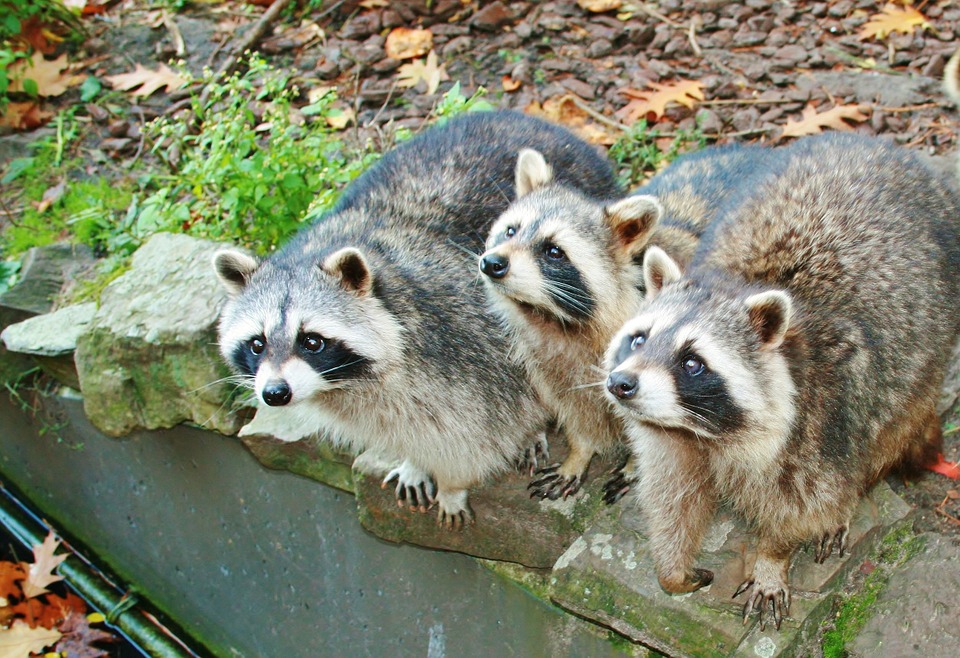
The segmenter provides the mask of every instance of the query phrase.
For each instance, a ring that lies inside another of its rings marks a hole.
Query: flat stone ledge
[[[92,320],[96,310],[96,304],[91,302],[61,308],[56,311],[36,316],[9,326],[0,333],[0,338],[8,351],[38,356],[56,357],[70,355],[75,351],[78,339]]]

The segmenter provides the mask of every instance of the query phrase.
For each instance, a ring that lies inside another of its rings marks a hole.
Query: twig
[[[696,31],[699,16],[695,16],[691,19],[687,37],[697,58],[702,57],[702,51],[696,39]]]
[[[181,58],[185,56],[186,52],[186,46],[181,32],[178,25],[170,14],[165,10],[161,13],[163,23],[171,35],[175,49],[176,56]]]
[[[952,523],[960,526],[960,519],[957,518],[946,512],[943,508],[944,505],[949,498],[950,497],[945,497],[943,502],[935,508],[935,512],[939,513]]]
[[[683,28],[681,24],[677,23],[644,3],[635,2],[630,3],[630,8],[638,10],[646,14],[671,26],[678,28]]]
[[[716,99],[714,100],[708,100],[700,101],[699,105],[709,105],[713,106],[726,105],[768,105],[798,103],[799,101],[788,99]]]
[[[387,97],[377,112],[371,120],[367,122],[366,127],[369,127],[376,124],[377,121],[391,100],[393,94],[397,87],[397,82],[395,80],[388,91]]]
[[[131,161],[129,161],[128,166],[131,166],[137,162],[143,151],[146,137],[146,132],[145,127],[146,121],[143,109],[137,104],[136,109],[139,115],[140,121],[140,141],[137,149]]]
[[[568,94],[561,99],[561,101],[570,100],[574,105],[602,124],[612,128],[626,132],[630,131],[630,127],[626,125],[613,120],[601,114],[589,106],[577,97],[571,94]]]
[[[901,113],[948,106],[950,104],[946,102],[931,102],[923,104],[910,106],[896,107],[877,107],[874,109],[890,113]]]

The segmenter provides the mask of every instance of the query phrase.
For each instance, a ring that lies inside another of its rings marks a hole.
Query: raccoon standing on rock
[[[619,446],[623,435],[622,423],[595,389],[601,385],[600,368],[609,339],[641,306],[643,298],[640,258],[648,244],[658,244],[683,264],[691,258],[704,227],[719,211],[722,199],[734,197],[761,166],[766,149],[729,146],[709,148],[683,157],[654,178],[636,194],[617,201],[592,197],[554,177],[551,167],[541,154],[531,150],[521,152],[517,165],[517,200],[494,224],[479,262],[492,306],[510,328],[517,349],[534,386],[548,407],[555,413],[571,448],[566,461],[539,471],[540,478],[531,483],[532,495],[553,499],[575,493],[581,485],[593,455]],[[607,484],[606,501],[615,502],[631,484],[629,465]]]
[[[548,416],[510,355],[501,327],[490,317],[476,291],[476,274],[471,256],[482,246],[482,234],[513,197],[513,163],[520,148],[540,148],[554,159],[558,176],[600,195],[614,195],[620,190],[608,163],[592,148],[561,127],[511,111],[469,114],[425,132],[392,151],[348,187],[334,208],[262,263],[239,251],[222,251],[215,258],[215,270],[232,295],[220,321],[220,352],[239,374],[245,375],[262,404],[257,414],[275,414],[284,424],[301,424],[305,431],[403,463],[386,477],[397,482],[398,502],[421,508],[435,499],[442,524],[459,527],[471,517],[466,489],[507,468],[531,442],[541,442]]]
[[[643,259],[648,305],[614,337],[607,354],[607,394],[625,423],[640,477],[636,489],[644,515],[661,586],[670,593],[690,592],[710,583],[714,574],[693,564],[717,502],[726,501],[745,516],[758,532],[757,562],[734,596],[747,592],[744,617],[769,605],[778,629],[791,600],[786,576],[791,556],[802,543],[813,540],[817,562],[844,550],[849,519],[863,493],[892,467],[934,459],[942,437],[935,406],[948,360],[960,327],[960,199],[953,180],[938,175],[913,153],[881,141],[846,134],[804,139],[770,153],[771,171],[707,230],[686,274],[660,249],[650,248]]]

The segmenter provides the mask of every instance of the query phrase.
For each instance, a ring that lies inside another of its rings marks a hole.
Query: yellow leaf
[[[41,52],[35,52],[32,58],[14,63],[8,69],[8,76],[12,81],[9,87],[10,92],[24,92],[23,81],[28,78],[36,83],[39,96],[47,97],[62,95],[69,87],[81,83],[85,76],[74,76],[66,73],[69,66],[66,53],[54,60],[46,60]]]
[[[0,629],[0,658],[24,658],[34,653],[39,653],[46,647],[54,645],[62,636],[60,632],[54,629],[47,629],[40,626],[32,629],[24,621],[17,619],[8,629]]]
[[[34,558],[35,562],[30,564],[27,576],[22,585],[22,590],[26,598],[31,598],[47,592],[46,586],[58,581],[63,580],[63,576],[56,575],[52,572],[69,556],[67,554],[55,555],[56,550],[60,543],[51,531],[41,545],[33,547]]]
[[[868,22],[864,25],[859,34],[859,39],[863,40],[874,37],[882,39],[892,32],[899,31],[909,35],[918,27],[924,29],[929,28],[930,24],[922,13],[910,5],[902,8],[888,3],[881,13],[873,15]]]
[[[415,60],[407,64],[402,65],[398,70],[398,76],[397,85],[403,87],[414,87],[422,80],[426,82],[428,95],[435,93],[441,81],[450,79],[443,65],[438,66],[436,52],[431,50],[424,60]]]
[[[621,93],[631,98],[630,102],[615,114],[626,123],[631,124],[651,114],[656,118],[662,116],[667,105],[672,102],[692,108],[698,100],[704,100],[703,84],[697,81],[683,80],[674,83],[663,84],[652,82],[646,83],[651,90],[638,90],[630,88],[621,89]]]
[[[862,122],[870,118],[861,112],[862,107],[858,105],[839,105],[819,114],[811,104],[803,109],[801,121],[788,120],[780,137],[794,137],[806,135],[818,134],[825,128],[832,128],[838,130],[848,130],[852,128],[846,121]]]
[[[103,78],[114,88],[127,91],[137,89],[131,92],[132,96],[145,97],[164,87],[168,93],[183,87],[187,84],[188,80],[162,63],[156,71],[152,71],[137,63],[134,71],[129,73],[107,76]]]
[[[325,118],[326,123],[332,128],[336,130],[343,130],[350,122],[355,121],[355,114],[352,108],[348,108],[341,109],[331,109]]]
[[[396,27],[387,36],[385,44],[385,51],[388,57],[395,59],[410,59],[423,56],[432,50],[433,43],[432,32],[428,29],[415,29],[403,27]]]

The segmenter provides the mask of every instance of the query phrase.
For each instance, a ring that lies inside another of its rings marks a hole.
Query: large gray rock
[[[924,551],[894,573],[876,602],[874,615],[848,649],[854,657],[883,656],[937,658],[953,658],[960,653],[958,622],[960,618],[960,542],[947,536],[929,533],[922,535],[926,543]]]
[[[86,412],[93,424],[106,434],[120,436],[137,429],[163,428],[186,422],[227,434],[236,433],[241,423],[231,404],[238,390],[226,380],[230,374],[216,348],[216,321],[226,297],[211,267],[212,255],[220,245],[178,234],[156,234],[133,255],[131,269],[103,290],[100,306],[86,332],[78,340],[75,358]]]
[[[7,350],[14,353],[31,355],[45,372],[59,381],[73,388],[79,388],[80,384],[73,358],[78,338],[86,329],[96,312],[96,303],[90,302],[64,307],[53,312],[35,316],[9,326],[0,333],[0,338]]]
[[[833,594],[851,568],[858,565],[889,526],[905,519],[911,509],[883,482],[879,483],[859,506],[848,536],[850,550],[843,559],[832,557],[819,566],[808,552],[798,551],[790,568],[790,580],[794,593],[789,616],[778,631],[770,624],[761,632],[754,616],[744,625],[742,621],[742,599],[730,600],[744,576],[745,567],[755,559],[753,536],[744,523],[725,511],[718,514],[707,535],[696,565],[713,570],[715,578],[711,586],[687,595],[670,596],[659,587],[638,510],[625,505],[619,518],[601,516],[555,563],[552,598],[565,609],[611,628],[630,638],[671,656],[712,657],[753,654],[767,658],[790,656],[797,645],[807,641],[832,608]]]

